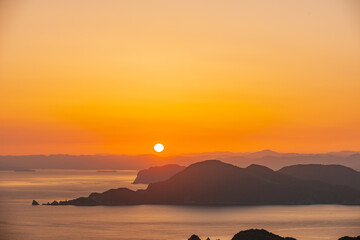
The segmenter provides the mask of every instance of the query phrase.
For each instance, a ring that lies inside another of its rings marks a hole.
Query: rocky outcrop
[[[241,231],[235,235],[232,239],[233,240],[296,240],[295,238],[289,237],[282,237],[273,233],[267,231],[263,229],[248,229],[250,230]],[[345,236],[338,239],[339,240],[360,240],[360,236],[354,237]],[[193,234],[188,240],[201,240],[197,235]],[[210,238],[205,239],[210,240]],[[219,240],[221,239],[216,239]]]
[[[263,229],[251,229],[249,230],[241,231],[235,235],[232,239],[233,240],[296,240],[296,239],[289,237],[282,237],[274,234]]]
[[[188,240],[201,240],[197,235],[193,234]]]
[[[44,203],[42,203],[42,205],[51,206],[65,205],[69,205],[68,202],[69,201],[59,201],[59,202],[55,200],[51,203],[50,202]]]
[[[173,176],[179,172],[185,169],[185,167],[174,164],[168,164],[168,165],[152,167],[142,170],[139,171],[136,178],[133,183],[134,184],[148,184],[152,183],[159,182],[166,180]]]
[[[35,200],[33,200],[32,203],[33,206],[36,206],[40,204]]]
[[[339,240],[360,240],[360,235],[356,237],[353,237],[345,236],[338,239]]]
[[[287,237],[282,237],[278,235],[274,234],[263,229],[248,229],[250,230],[241,231],[235,235],[232,239],[233,240],[296,240],[295,238]],[[198,236],[194,234],[187,240],[201,240]],[[210,240],[210,238],[207,238],[207,240]],[[348,240],[346,239],[340,239],[343,240]]]

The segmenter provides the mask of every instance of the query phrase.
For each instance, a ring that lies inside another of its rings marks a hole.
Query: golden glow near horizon
[[[278,151],[316,152],[343,150],[359,150],[360,142],[360,4],[356,1],[301,0],[295,1],[204,1],[87,1],[83,0],[65,1],[30,0],[18,1],[4,0],[0,4],[0,154],[42,154],[58,153],[81,154],[106,153],[141,154],[151,152],[150,147],[156,139],[162,139],[168,154],[213,151],[251,151],[269,148]]]

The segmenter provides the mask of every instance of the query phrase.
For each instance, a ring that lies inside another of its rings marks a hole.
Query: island
[[[193,164],[166,180],[161,182],[152,183],[144,190],[139,190],[135,191],[125,188],[111,189],[102,193],[92,193],[87,197],[80,197],[72,200],[61,201],[57,204],[62,205],[91,206],[100,205],[132,205],[141,204],[198,205],[294,205],[317,204],[331,204],[360,205],[360,191],[346,186],[335,185],[315,180],[304,180],[275,171],[263,166],[257,165],[252,165],[246,168],[242,168],[216,160],[208,160]]]
[[[295,238],[289,237],[282,237],[280,236],[263,229],[248,229],[250,230],[245,230],[239,232],[233,236],[232,240],[296,240]],[[339,240],[360,240],[360,236],[354,237],[350,237],[346,236],[338,239]],[[194,234],[187,240],[201,240],[201,238],[195,234]],[[206,240],[210,240],[209,236]],[[219,240],[221,239],[216,239]]]
[[[134,184],[148,184],[158,182],[160,182],[168,179],[179,172],[185,169],[185,168],[186,167],[175,164],[167,164],[169,165],[151,167],[147,169],[141,170],[138,173],[136,178],[133,183]]]
[[[282,237],[278,235],[274,234],[263,229],[251,229],[249,230],[241,231],[235,235],[232,239],[233,240],[250,240],[248,239],[255,240],[296,240],[295,238],[287,237]]]
[[[347,186],[353,188],[360,190],[360,172],[357,171],[349,167],[344,166],[340,165],[333,165],[311,164],[299,164],[291,166],[284,167],[278,171],[281,173],[302,179],[307,180],[315,180],[337,185]]]
[[[241,231],[233,236],[232,240],[296,240],[295,238],[287,237],[282,237],[278,235],[274,234],[263,229],[248,229],[250,230]],[[187,240],[201,240],[201,238],[195,234],[194,234]],[[207,238],[207,240],[210,240],[210,238]]]
[[[339,240],[360,240],[360,235],[356,237],[353,237],[345,236],[338,239]]]
[[[321,164],[298,164],[284,167],[277,171],[284,174],[305,180],[313,180],[320,181],[331,184],[336,185],[346,186],[360,190],[360,184],[356,184],[360,182],[360,172],[357,171],[349,167],[338,165],[331,164],[327,165]],[[133,183],[136,184],[140,183],[143,184],[148,184],[163,181],[168,179],[177,173],[186,168],[175,164],[171,164],[158,167],[151,167],[151,168],[139,171],[138,175]],[[254,164],[251,166],[260,166]]]

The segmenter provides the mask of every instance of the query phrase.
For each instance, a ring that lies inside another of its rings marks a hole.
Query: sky
[[[359,150],[360,142],[360,4],[355,0],[273,0],[216,1],[208,0],[155,1],[73,0],[56,1],[40,0],[2,0],[0,4],[0,154],[7,155],[68,153],[66,154],[143,154],[154,153],[153,146],[160,141],[165,147],[164,155],[197,152],[228,151],[240,152],[270,149],[282,152],[321,152],[345,150]]]

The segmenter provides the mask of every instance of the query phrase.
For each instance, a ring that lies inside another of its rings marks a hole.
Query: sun
[[[162,144],[158,143],[154,146],[154,150],[157,152],[162,152],[164,150],[164,146]]]

